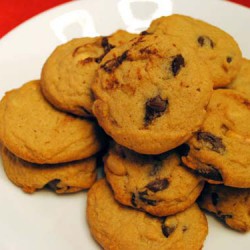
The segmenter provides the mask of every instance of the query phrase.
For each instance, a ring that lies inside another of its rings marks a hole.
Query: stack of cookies
[[[88,193],[87,217],[92,235],[104,249],[158,249],[201,249],[208,231],[207,221],[199,206],[215,214],[232,228],[241,231],[250,230],[250,158],[248,154],[250,147],[250,60],[243,59],[238,45],[230,35],[218,28],[196,19],[180,15],[173,15],[154,20],[148,29],[139,35],[120,30],[107,37],[79,38],[57,47],[47,60],[41,74],[41,80],[29,82],[18,89],[8,92],[0,103],[0,135],[3,164],[7,175],[11,181],[29,193],[48,186],[58,193],[75,192],[93,186]],[[102,150],[107,152],[103,159],[105,177],[94,184],[96,177],[96,154]],[[108,150],[104,144],[109,144]]]
[[[201,212],[195,203],[197,200],[201,208],[214,213],[230,227],[240,231],[250,231],[250,160],[248,152],[250,148],[250,98],[249,94],[250,78],[249,61],[242,58],[241,51],[233,38],[218,28],[198,20],[179,15],[167,16],[153,21],[147,31],[142,32],[139,36],[122,46],[115,48],[104,57],[100,65],[95,81],[91,86],[95,99],[92,110],[99,124],[113,140],[103,162],[107,180],[96,182],[88,194],[87,216],[92,234],[104,249],[201,249],[207,233],[207,223]]]
[[[0,104],[0,110],[1,122],[0,126],[1,150],[3,164],[6,174],[12,182],[23,189],[26,193],[32,193],[37,190],[45,187],[49,187],[58,193],[67,193],[76,192],[90,187],[96,181],[96,158],[94,155],[101,150],[103,143],[101,132],[97,125],[94,121],[79,118],[57,110],[46,101],[41,92],[40,81],[32,81],[25,84],[20,88],[7,92]]]

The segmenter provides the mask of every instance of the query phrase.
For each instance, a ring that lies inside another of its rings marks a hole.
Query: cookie
[[[206,185],[206,186],[199,200],[199,205],[204,209],[215,214],[218,218],[225,222],[230,228],[240,231],[245,232],[250,230],[250,189],[243,189],[228,187],[221,185]]]
[[[208,114],[201,128],[187,143],[187,149],[182,158],[183,162],[197,173],[205,178],[211,183],[223,183],[228,186],[243,188],[250,188],[250,133],[250,100],[236,90],[220,89],[214,91],[208,106]]]
[[[46,98],[56,107],[61,110],[82,116],[92,116],[91,111],[93,99],[90,89],[90,83],[94,80],[98,66],[105,54],[113,48],[127,42],[135,36],[135,35],[122,30],[119,30],[109,37],[81,38],[77,38],[57,47],[47,60],[43,68],[41,76],[41,84],[42,90]]]
[[[205,117],[206,112],[206,108],[212,92],[212,83],[206,69],[200,62],[193,50],[186,47],[173,37],[168,37],[153,35],[146,35],[132,40],[126,45],[114,49],[104,57],[99,69],[96,81],[92,86],[93,91],[96,99],[93,106],[93,111],[100,125],[117,143],[142,154],[160,154],[178,146],[184,142],[191,136],[194,131],[198,130]]]
[[[99,128],[94,121],[86,120],[75,117],[59,111],[55,109],[46,101],[41,93],[40,88],[39,81],[32,81],[19,88],[6,93],[0,104],[0,117],[2,117],[0,129],[0,137],[3,144],[14,154],[18,157],[27,161],[40,164],[48,164],[68,162],[87,158],[99,151],[102,146],[102,135]]]
[[[68,163],[49,165],[45,165],[33,164],[25,161],[19,158],[14,155],[4,147],[2,146],[1,151],[2,160],[4,169],[9,179],[16,185],[21,188],[24,192],[28,193],[32,193],[43,188],[47,187],[59,194],[66,193],[71,193],[81,191],[81,190],[90,188],[95,181],[97,176],[96,167],[96,161],[95,157],[90,158],[83,160]]]
[[[160,155],[154,156],[140,155],[116,144],[109,152],[104,162],[106,177],[112,188],[113,189],[116,200],[125,205],[140,209],[156,216],[164,216],[178,213],[190,207],[196,200],[203,188],[204,184],[202,178],[198,177],[186,168],[182,166],[180,158],[176,152],[170,152]]]
[[[226,86],[235,78],[240,68],[242,56],[239,46],[232,36],[217,27],[202,21],[182,15],[170,15],[172,16],[162,17],[153,21],[147,31],[148,33],[152,33],[169,35],[173,35],[180,38],[184,46],[190,46],[195,49],[200,58],[201,62],[205,63],[211,75],[215,88]]]
[[[93,236],[103,249],[108,250],[119,250],[123,249],[130,250],[159,250],[163,249],[176,250],[200,250],[206,237],[208,231],[206,218],[205,217],[196,204],[185,211],[172,216],[159,218],[151,216],[143,212],[126,207],[121,205],[114,200],[111,189],[108,186],[106,181],[103,179],[96,182],[88,192],[87,207],[87,219]]]
[[[244,94],[250,99],[250,60],[246,59],[243,59],[242,65],[240,70],[237,76],[234,80],[228,87],[228,88],[237,90]]]

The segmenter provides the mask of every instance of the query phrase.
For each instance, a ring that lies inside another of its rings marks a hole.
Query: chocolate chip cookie
[[[27,161],[40,164],[50,164],[68,162],[87,158],[99,151],[102,147],[103,143],[103,135],[95,122],[88,120],[78,118],[59,111],[53,108],[44,98],[40,90],[39,81],[32,81],[17,89],[7,92],[0,103],[0,117],[2,117],[0,128],[0,137],[3,144],[7,148],[18,157]]]
[[[89,38],[87,37],[74,39],[64,44],[57,47],[47,60],[43,68],[41,76],[41,84],[42,90],[46,98],[56,107],[61,110],[82,116],[92,116],[91,111],[93,99],[90,89],[90,85],[93,81],[95,77],[97,68],[105,54],[115,47],[125,43],[137,35],[121,30],[116,31],[112,36]]]
[[[84,189],[90,188],[95,181],[97,176],[96,167],[96,161],[95,157],[90,158],[83,160],[67,163],[48,165],[42,165],[30,163],[23,160],[19,158],[14,155],[4,147],[2,147],[1,152],[2,160],[4,169],[9,179],[16,185],[21,188],[24,192],[28,193],[32,193],[36,191],[47,187],[59,194],[66,193],[71,193],[80,191]]]
[[[123,206],[116,202],[113,197],[112,192],[104,178],[95,183],[89,191],[88,193],[87,208],[87,217],[91,232],[93,236],[103,249],[108,250],[119,250],[123,249],[130,250],[157,250],[161,249],[178,250],[200,250],[206,237],[208,231],[206,219],[204,215],[195,204],[188,209],[182,212],[172,216],[159,218],[151,216],[143,212]]]
[[[250,230],[250,189],[243,189],[228,187],[221,185],[206,185],[206,186],[199,200],[199,205],[204,209],[215,214],[218,218],[225,222],[228,226],[236,230],[240,231],[245,232]]]
[[[170,152],[160,155],[154,156],[144,155],[140,155],[134,152],[116,144],[109,151],[104,162],[106,176],[108,181],[113,189],[115,198],[122,204],[143,210],[155,216],[164,216],[178,213],[190,207],[196,200],[203,188],[203,183],[202,178],[198,177],[186,168],[181,165],[180,158],[176,152]]]
[[[229,88],[237,90],[244,94],[250,99],[250,60],[246,59],[243,59],[242,65],[240,70],[237,76],[234,80],[228,87]]]
[[[114,49],[104,57],[99,69],[97,80],[92,86],[93,91],[96,99],[93,106],[93,111],[99,123],[110,136],[118,143],[139,153],[146,154],[160,154],[178,146],[187,140],[191,136],[194,131],[198,130],[204,119],[206,112],[206,108],[212,92],[212,83],[205,67],[200,62],[193,50],[181,44],[179,40],[169,36],[168,37],[155,35],[143,35],[132,40],[126,45]]]
[[[180,38],[184,46],[190,46],[195,49],[200,58],[201,62],[205,63],[211,75],[215,88],[228,85],[236,76],[240,68],[242,56],[239,46],[232,36],[219,28],[200,20],[195,19],[184,15],[170,15],[172,16],[162,17],[153,21],[147,31],[148,33],[152,33],[169,35],[173,35]]]
[[[243,188],[250,188],[250,133],[250,100],[240,93],[235,90],[223,89],[219,89],[214,91],[208,106],[207,116],[200,130],[187,142],[185,156],[182,157],[184,163],[191,168],[198,174],[204,177],[211,183],[223,183],[228,186]]]

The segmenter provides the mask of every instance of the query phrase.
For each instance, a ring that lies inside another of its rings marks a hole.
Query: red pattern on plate
[[[25,1],[19,0],[0,0],[0,38],[11,30],[18,25],[28,19],[44,11],[63,3],[68,2],[73,0],[23,0]],[[248,7],[250,7],[250,0],[229,0],[229,1],[244,5]]]

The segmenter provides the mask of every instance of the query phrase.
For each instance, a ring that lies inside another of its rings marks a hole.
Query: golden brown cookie
[[[41,84],[42,90],[46,98],[56,107],[61,110],[82,116],[92,116],[91,111],[93,100],[92,94],[90,90],[90,85],[94,80],[98,66],[105,54],[113,48],[127,42],[131,39],[136,36],[127,32],[122,30],[119,30],[109,37],[81,38],[77,38],[57,47],[47,60],[43,68],[41,76]]]
[[[182,212],[172,216],[159,218],[151,216],[143,212],[123,206],[116,202],[113,197],[112,192],[104,178],[95,183],[89,191],[88,193],[87,208],[87,217],[91,233],[104,250],[136,250],[161,250],[165,249],[172,250],[200,250],[206,237],[208,231],[206,218],[205,217],[196,204]]]
[[[86,120],[82,119],[66,114],[55,109],[46,101],[41,93],[40,88],[39,81],[32,81],[17,89],[7,92],[0,104],[0,117],[2,117],[0,129],[0,137],[3,144],[13,153],[20,158],[30,162],[41,164],[48,163],[48,164],[68,162],[87,158],[99,151],[102,146],[102,136],[98,127],[94,121]]]
[[[214,91],[207,109],[207,116],[201,128],[187,143],[188,150],[182,158],[184,163],[206,179],[211,183],[223,183],[228,186],[243,188],[250,188],[250,133],[250,100],[240,93],[235,90],[223,89],[219,89]]]
[[[199,200],[199,205],[204,209],[215,214],[218,218],[225,222],[228,226],[236,230],[244,232],[250,231],[250,189],[243,189],[227,187],[222,185],[211,185],[207,184]]]
[[[250,60],[246,59],[243,59],[242,65],[240,70],[237,76],[234,80],[228,87],[229,88],[237,90],[244,94],[250,99]]]
[[[23,160],[19,158],[14,155],[4,147],[2,147],[1,152],[2,160],[4,169],[9,179],[16,185],[21,188],[24,192],[31,193],[43,188],[48,187],[54,191],[59,194],[64,193],[71,193],[80,191],[84,189],[90,188],[95,181],[97,176],[96,169],[96,158],[94,157],[83,160],[68,163],[49,165],[42,165],[30,163]]]
[[[173,37],[168,37],[153,35],[146,35],[132,40],[126,45],[114,49],[104,57],[99,69],[97,81],[93,84],[92,88],[96,99],[93,106],[93,111],[100,125],[116,142],[139,153],[146,154],[159,154],[176,147],[184,142],[191,136],[194,131],[198,130],[204,119],[206,112],[206,108],[212,92],[212,83],[205,67],[201,64],[194,51],[184,46],[177,40]]]
[[[179,38],[182,42],[183,46],[190,46],[195,49],[200,58],[201,62],[205,63],[208,69],[211,74],[215,89],[216,88],[228,85],[236,76],[240,68],[242,56],[239,46],[232,36],[217,27],[202,21],[187,16],[174,14],[170,16],[159,18],[153,21],[147,31],[147,32],[152,33],[169,35],[173,35]]]
[[[190,207],[196,200],[203,188],[204,184],[202,178],[198,177],[189,170],[181,165],[181,161],[179,155],[175,152],[170,152],[160,155],[152,156],[144,155],[140,155],[117,144],[109,150],[104,162],[106,177],[112,188],[113,189],[116,200],[125,205],[134,207],[134,208],[143,210],[155,216],[164,216],[178,213]]]

